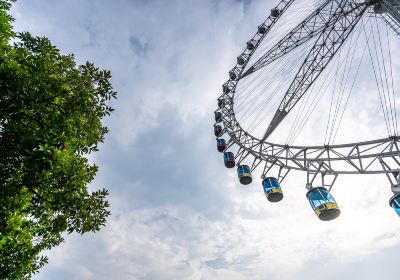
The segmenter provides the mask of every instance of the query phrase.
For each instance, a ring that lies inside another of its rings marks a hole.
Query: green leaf
[[[109,215],[108,190],[89,192],[87,186],[95,177],[98,167],[90,164],[85,156],[98,150],[98,143],[103,141],[108,130],[102,123],[102,118],[113,111],[106,101],[117,97],[110,82],[111,75],[110,71],[101,70],[88,62],[83,65],[76,65],[73,55],[62,55],[59,51],[47,38],[34,36],[26,32],[15,34],[11,26],[12,19],[8,13],[13,0],[0,0],[0,93],[0,165],[0,279],[28,279],[47,263],[47,257],[43,256],[43,250],[48,250],[63,242],[62,234],[75,232],[81,234],[91,231],[97,231],[104,226]]]

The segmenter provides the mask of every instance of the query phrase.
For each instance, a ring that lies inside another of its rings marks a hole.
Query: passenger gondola
[[[229,93],[231,90],[228,84],[224,84],[223,87],[223,92],[225,93]]]
[[[218,125],[214,125],[214,133],[216,137],[218,137],[222,135],[223,133],[223,131],[222,126]]]
[[[227,146],[225,139],[219,138],[221,139],[217,139],[217,149],[219,152],[223,152]]]
[[[398,216],[400,216],[400,194],[395,194],[390,200],[389,202],[390,206],[394,209]]]
[[[224,103],[224,99],[223,98],[219,98],[218,101],[218,106],[221,110],[224,106],[226,104]]]
[[[246,60],[244,56],[242,55],[238,57],[237,58],[237,63],[242,66],[245,64]]]
[[[226,167],[229,168],[233,168],[235,165],[235,157],[233,153],[231,152],[225,152],[224,155],[224,162]]]
[[[220,123],[222,120],[222,112],[216,112],[214,113],[215,115],[215,119],[216,123]]]
[[[266,34],[267,32],[267,27],[264,25],[260,25],[258,28],[258,33],[262,35]]]
[[[229,73],[230,79],[232,80],[236,80],[238,77],[238,70],[239,69],[236,68],[232,69]]]
[[[320,220],[325,221],[333,220],[339,216],[341,212],[333,196],[329,193],[327,189],[323,187],[316,187],[308,191],[306,195],[312,208],[317,216],[318,216]]]
[[[250,184],[252,182],[252,178],[251,171],[250,167],[246,165],[240,165],[237,169],[238,177],[241,184],[246,185]]]
[[[271,11],[271,17],[275,18],[279,16],[280,16],[280,10],[277,8],[273,8]]]
[[[255,49],[256,44],[255,40],[251,40],[246,43],[247,47],[247,49],[251,51]]]
[[[277,179],[272,177],[270,177],[263,180],[262,184],[264,191],[265,195],[270,202],[278,202],[283,199],[283,193],[280,185]]]

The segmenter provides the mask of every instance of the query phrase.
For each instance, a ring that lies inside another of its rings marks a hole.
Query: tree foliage
[[[98,231],[104,225],[109,214],[106,197],[108,193],[105,189],[89,192],[87,186],[94,178],[98,167],[90,164],[86,156],[92,152],[97,151],[99,142],[103,142],[107,129],[101,122],[102,118],[112,112],[112,108],[107,105],[108,100],[117,97],[109,81],[111,76],[109,71],[100,70],[91,63],[77,66],[72,55],[61,55],[59,51],[47,38],[35,37],[28,33],[13,33],[11,25],[12,19],[8,13],[12,1],[0,0],[0,279],[28,279],[48,261],[41,251],[50,249],[63,241],[62,233]]]

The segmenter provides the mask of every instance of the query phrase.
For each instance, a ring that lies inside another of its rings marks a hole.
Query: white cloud
[[[112,277],[116,279],[223,279],[228,275],[233,279],[264,279],[267,275],[274,279],[304,279],[296,276],[297,271],[314,269],[304,265],[323,259],[339,266],[365,259],[382,249],[399,243],[398,226],[393,226],[397,219],[386,205],[381,203],[380,198],[372,200],[373,194],[364,198],[368,203],[355,196],[361,188],[348,192],[347,196],[353,197],[342,200],[344,196],[337,193],[336,197],[342,205],[343,215],[333,222],[325,223],[317,220],[304,197],[304,193],[301,189],[288,186],[285,190],[285,201],[278,205],[272,205],[267,203],[260,190],[244,190],[237,185],[227,188],[227,195],[231,196],[236,208],[228,219],[216,220],[206,217],[191,209],[183,207],[161,208],[149,208],[132,211],[113,210],[119,215],[112,218],[105,229],[99,234],[86,239],[84,244],[94,242],[102,244],[102,249],[90,247],[93,251],[82,254],[70,244],[81,244],[80,237],[69,240],[55,251],[64,252],[64,258],[57,268],[62,272],[78,261],[88,271],[97,272],[92,279],[108,279]],[[51,257],[57,263],[58,253]]]

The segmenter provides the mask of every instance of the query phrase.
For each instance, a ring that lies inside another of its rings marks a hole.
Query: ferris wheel
[[[257,32],[246,44],[244,51],[238,56],[234,67],[229,73],[229,80],[223,84],[215,116],[214,133],[216,137],[218,151],[222,153],[226,168],[236,168],[240,183],[246,185],[252,183],[252,177],[257,170],[261,175],[264,193],[270,202],[277,202],[283,199],[282,182],[292,169],[307,172],[306,195],[313,210],[320,220],[327,221],[337,218],[341,211],[330,192],[339,174],[385,174],[389,181],[393,196],[388,203],[400,215],[400,138],[398,128],[396,99],[398,104],[396,73],[400,72],[399,50],[400,22],[400,0],[283,0],[269,12],[268,18],[257,28]],[[347,139],[349,135],[369,138],[353,140]],[[345,114],[352,105],[352,115]]]

